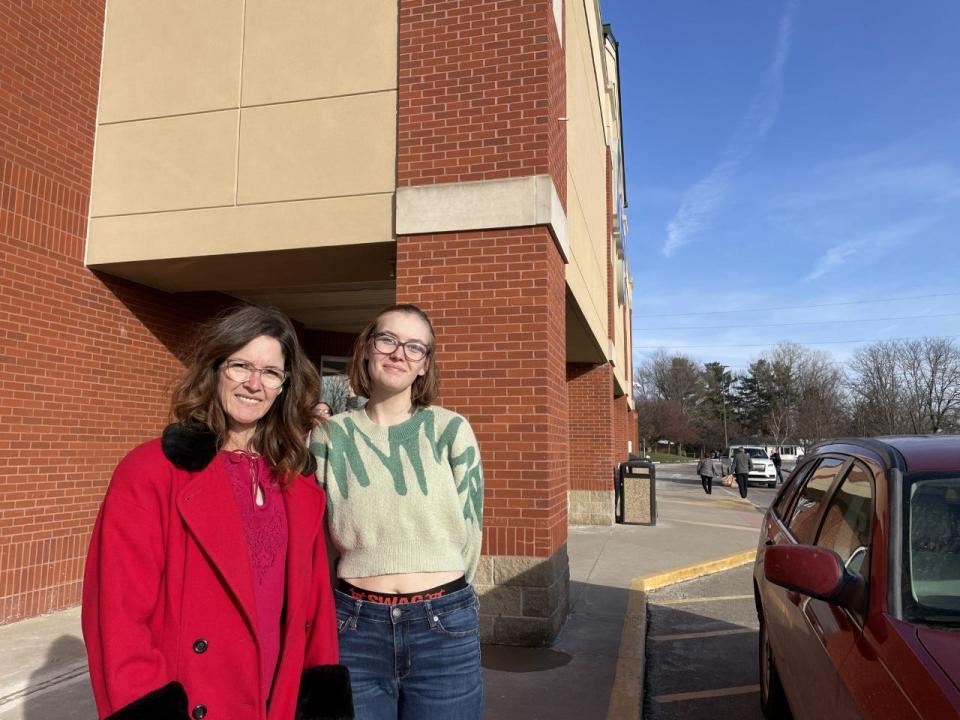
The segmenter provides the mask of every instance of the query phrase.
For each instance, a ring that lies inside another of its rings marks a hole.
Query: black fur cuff
[[[196,472],[206,467],[217,454],[217,436],[205,426],[197,423],[174,423],[166,427],[162,435],[161,444],[164,454],[172,463],[178,467],[191,472]]]
[[[104,720],[189,720],[187,708],[188,701],[184,688],[179,682],[174,681],[135,700],[109,716]]]
[[[302,674],[297,707],[296,720],[352,720],[354,716],[349,673],[344,665],[322,665],[307,669]]]

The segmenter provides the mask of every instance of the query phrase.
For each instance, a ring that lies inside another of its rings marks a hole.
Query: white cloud
[[[800,0],[789,0],[779,22],[776,45],[772,59],[765,71],[760,88],[754,97],[737,130],[729,140],[717,165],[702,179],[693,185],[685,194],[680,207],[667,227],[667,240],[662,249],[663,255],[670,257],[676,250],[690,242],[704,227],[711,216],[721,204],[732,180],[743,163],[765,139],[779,112],[783,88],[783,74],[790,47],[794,17]]]

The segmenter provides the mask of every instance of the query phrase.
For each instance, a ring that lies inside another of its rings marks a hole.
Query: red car
[[[815,447],[803,459],[766,513],[754,570],[754,591],[759,620],[761,695],[762,709],[767,718],[828,719],[862,718],[943,720],[960,717],[960,436],[915,436],[831,441]]]

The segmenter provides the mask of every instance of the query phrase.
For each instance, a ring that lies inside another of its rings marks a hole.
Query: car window
[[[760,448],[747,448],[745,451],[751,458],[756,459],[767,459],[768,457],[766,451]]]
[[[906,519],[909,523],[905,546],[906,558],[907,591],[904,598],[904,617],[915,622],[960,626],[960,477],[952,474],[941,475],[911,476],[908,481]]]
[[[805,480],[808,475],[816,466],[816,462],[811,462],[795,472],[784,486],[773,504],[773,511],[782,521],[788,517],[787,513],[797,489]]]
[[[869,565],[866,561],[870,543],[870,535],[873,512],[873,489],[871,472],[858,463],[854,463],[830,500],[815,544],[835,551],[849,570],[859,574],[866,579],[868,575]]]
[[[816,521],[826,495],[844,461],[836,458],[824,458],[811,474],[799,493],[789,522],[788,527],[799,543],[804,544],[810,543],[813,538],[816,528]]]

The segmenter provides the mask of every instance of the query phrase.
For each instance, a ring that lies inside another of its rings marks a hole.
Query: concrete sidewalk
[[[483,659],[487,709],[485,717],[494,720],[599,720],[627,718],[634,720],[640,716],[646,623],[645,591],[749,562],[756,547],[762,514],[757,507],[716,486],[712,496],[706,497],[688,469],[660,467],[657,485],[658,521],[656,526],[570,527],[567,549],[570,561],[570,617],[553,647],[537,649],[483,646]],[[74,609],[0,627],[0,720],[94,720],[96,716],[86,677],[78,609]]]

